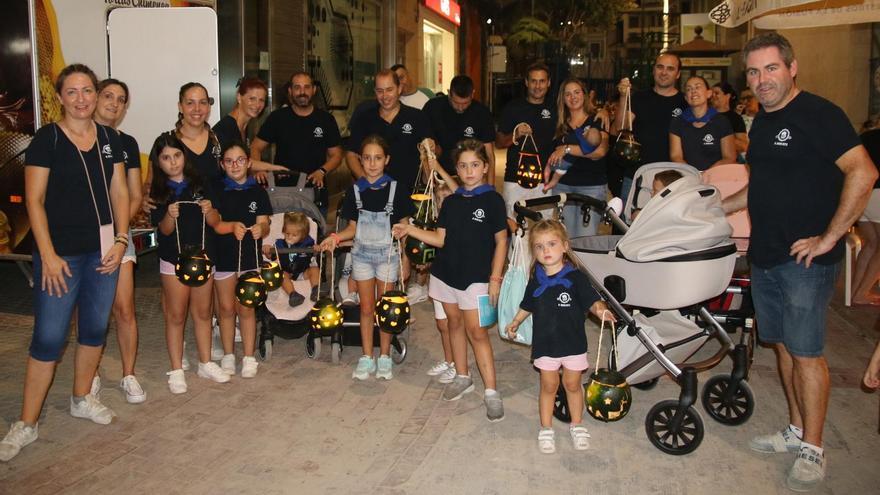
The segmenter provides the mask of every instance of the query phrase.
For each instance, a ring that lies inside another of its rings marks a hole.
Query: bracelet
[[[116,239],[114,243],[115,244],[121,244],[126,247],[128,247],[128,242],[121,239]]]
[[[322,172],[323,175],[326,175],[328,172],[323,166],[321,167],[319,167],[318,171]]]
[[[490,276],[490,281],[495,282],[502,282],[503,280],[503,278],[499,276]]]

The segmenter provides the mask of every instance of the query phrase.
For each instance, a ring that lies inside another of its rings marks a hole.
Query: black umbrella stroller
[[[720,196],[716,188],[701,183],[698,177],[685,177],[674,182],[647,203],[631,228],[605,202],[577,194],[558,195],[521,201],[515,207],[519,223],[525,227],[525,219],[540,220],[544,216],[536,209],[568,203],[580,204],[585,215],[591,209],[600,213],[624,234],[575,238],[570,243],[591,282],[618,320],[618,358],[611,353],[609,359],[616,359],[616,367],[633,386],[649,388],[666,373],[682,388],[678,398],[660,401],[648,413],[645,422],[647,436],[653,445],[667,454],[680,455],[694,451],[703,439],[704,427],[700,412],[693,406],[697,398],[697,373],[714,367],[728,357],[733,361],[732,372],[709,378],[703,389],[702,402],[710,416],[724,424],[735,425],[746,422],[754,410],[754,398],[746,381],[749,364],[749,344],[754,336],[745,327],[739,344],[735,344],[722,325],[707,308],[704,302],[725,292],[730,284],[737,252],[730,238],[730,230],[720,206]],[[698,362],[686,361],[710,339],[718,341],[721,346],[713,356]],[[563,396],[554,415],[565,416]]]

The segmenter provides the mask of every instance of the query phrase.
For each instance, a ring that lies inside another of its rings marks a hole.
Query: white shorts
[[[474,283],[468,286],[466,290],[459,290],[451,287],[431,274],[429,282],[429,296],[436,301],[452,304],[457,304],[461,310],[478,310],[478,296],[488,295],[488,283]]]
[[[880,223],[880,189],[873,189],[873,190],[867,205],[859,221],[864,222]]]
[[[434,312],[436,320],[446,320],[447,316],[441,302],[437,300],[433,300]]]
[[[532,189],[527,189],[522,187],[515,182],[504,182],[503,195],[505,201],[508,217],[515,220],[515,216],[513,206],[517,201],[542,197],[549,194],[542,191],[542,185],[539,185]]]
[[[214,278],[216,280],[224,280],[231,277],[236,276],[237,276],[237,272],[231,271],[226,272],[222,271],[215,271]]]

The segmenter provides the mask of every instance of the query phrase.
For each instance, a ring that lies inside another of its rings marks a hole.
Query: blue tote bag
[[[513,236],[512,245],[512,252],[508,266],[501,285],[498,304],[498,329],[500,337],[507,341],[531,346],[532,338],[532,319],[531,315],[520,324],[515,339],[508,339],[505,329],[519,311],[519,306],[522,301],[528,281],[528,274],[530,262],[530,257],[526,245],[523,232],[518,232]]]

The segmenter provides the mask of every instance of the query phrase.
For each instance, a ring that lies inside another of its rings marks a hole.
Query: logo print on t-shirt
[[[123,151],[123,161],[128,161],[129,157],[128,152],[124,150]]]
[[[219,144],[215,144],[212,150],[212,153],[215,158],[219,160],[221,156],[221,148]]]
[[[413,126],[409,123],[404,123],[402,127],[402,132],[406,134],[411,134],[413,129]]]
[[[773,145],[780,146],[788,146],[788,142],[792,137],[791,132],[787,128],[783,128],[775,137],[776,141]]]
[[[473,127],[469,126],[467,127],[466,127],[464,131],[464,135],[468,137],[473,137],[474,133],[474,131]]]
[[[678,117],[682,114],[682,110],[679,108],[674,108],[672,112],[672,116],[673,118]]]
[[[320,127],[316,127],[313,132],[314,132],[314,137],[319,138],[323,137],[323,129]]]
[[[256,201],[252,201],[249,205],[249,207],[248,208],[250,213],[256,213],[257,209],[257,205]]]
[[[557,298],[558,303],[558,307],[570,307],[572,299],[569,293],[565,292],[561,292]]]
[[[706,134],[703,139],[704,146],[705,145],[710,145],[714,144],[714,137],[710,134]]]
[[[112,150],[110,145],[108,144],[107,144],[102,147],[102,152],[104,156],[104,158],[112,158]]]
[[[473,212],[473,218],[472,216],[473,221],[479,222],[482,223],[482,222],[485,217],[485,213],[483,209],[479,208]]]
[[[551,118],[551,114],[549,110],[547,109],[543,109],[541,112],[541,118],[544,119],[549,119]]]

